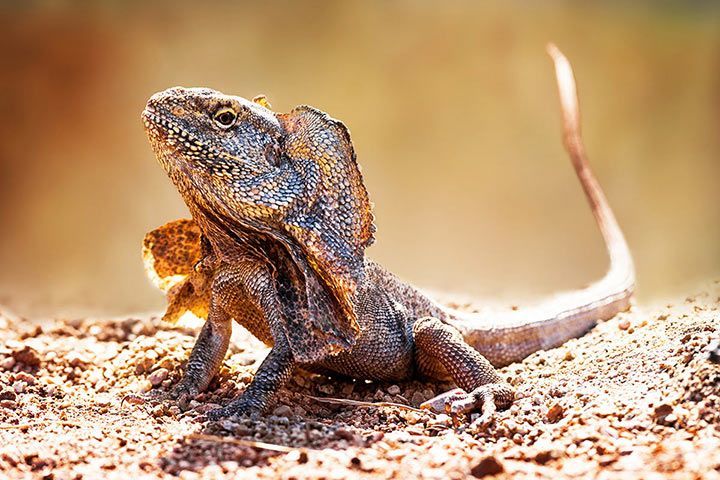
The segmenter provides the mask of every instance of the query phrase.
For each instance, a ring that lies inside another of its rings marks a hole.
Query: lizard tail
[[[535,351],[553,348],[568,340],[582,335],[595,325],[598,320],[608,319],[620,312],[628,309],[635,284],[635,276],[633,260],[624,236],[598,182],[589,167],[580,133],[579,113],[574,76],[569,62],[555,45],[550,44],[547,49],[554,63],[563,117],[564,143],[603,237],[610,260],[610,268],[602,279],[582,290],[564,293],[529,310],[508,312],[499,317],[445,310],[450,316],[449,322],[459,328],[468,342],[496,366],[502,366],[521,360]]]

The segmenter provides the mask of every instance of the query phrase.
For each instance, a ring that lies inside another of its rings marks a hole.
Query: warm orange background
[[[437,2],[267,2],[263,4],[151,2],[15,2],[0,6],[0,301],[23,314],[40,315],[87,312],[118,313],[161,308],[164,299],[145,279],[138,248],[145,230],[187,214],[184,205],[151,154],[138,116],[151,93],[174,85],[206,86],[247,97],[264,92],[279,112],[301,103],[311,104],[344,121],[350,128],[375,207],[379,234],[369,254],[415,284],[508,301],[581,285],[601,275],[606,261],[600,240],[560,142],[559,111],[551,65],[543,49],[553,39],[573,62],[579,85],[585,137],[592,162],[633,248],[639,272],[640,297],[649,299],[673,293],[688,293],[694,284],[720,275],[720,10],[703,1],[682,7],[665,2],[623,4],[619,2],[508,2],[496,3],[454,2],[441,8]]]

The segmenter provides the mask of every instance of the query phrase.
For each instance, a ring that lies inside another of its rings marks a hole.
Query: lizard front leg
[[[127,395],[124,400],[140,403],[149,401],[162,403],[168,401],[175,400],[181,408],[185,409],[189,400],[193,398],[200,392],[206,389],[220,368],[228,348],[232,329],[231,319],[224,309],[212,300],[207,320],[203,326],[189,357],[182,379],[167,392],[153,391],[145,395]]]
[[[291,376],[294,365],[291,352],[286,340],[276,343],[268,355],[259,367],[253,380],[244,392],[235,400],[227,406],[213,410],[207,413],[207,417],[211,420],[232,416],[238,416],[255,412],[261,413],[270,405],[275,394]]]
[[[178,400],[181,405],[185,404],[188,400],[207,388],[215,375],[219,371],[228,348],[232,329],[231,319],[224,309],[218,306],[216,302],[212,302],[207,320],[203,327],[191,352],[184,375],[180,382],[173,387],[168,396],[172,399]]]
[[[461,334],[453,327],[431,317],[419,319],[413,326],[413,335],[416,351],[416,357],[419,368],[422,373],[432,377],[441,377],[446,371],[460,388],[440,395],[422,404],[420,407],[451,414],[466,413],[476,409],[482,409],[482,415],[475,423],[481,425],[489,421],[497,407],[504,408],[510,405],[514,398],[514,390],[499,375],[489,361],[464,341]]]
[[[276,290],[273,276],[267,268],[256,262],[239,262],[231,268],[226,269],[218,275],[213,288],[213,294],[217,297],[217,301],[225,306],[226,310],[233,312],[239,298],[248,300],[263,313],[272,337],[272,349],[258,369],[252,382],[241,395],[227,406],[207,412],[207,417],[212,420],[230,416],[237,416],[255,412],[262,413],[270,404],[275,394],[291,376],[295,363],[292,353],[283,329],[283,310]]]

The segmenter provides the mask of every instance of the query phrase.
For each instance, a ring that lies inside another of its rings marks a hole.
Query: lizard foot
[[[232,417],[237,417],[254,413],[262,413],[263,408],[250,399],[246,399],[245,394],[238,399],[226,406],[209,411],[205,415],[208,420],[215,421],[225,418]]]
[[[469,393],[459,388],[454,389],[439,395],[423,403],[420,407],[439,413],[447,413],[453,417],[463,413],[469,413],[475,410],[481,410],[481,416],[471,424],[476,427],[487,425],[491,420],[498,407],[508,407],[514,397],[514,393],[509,385],[501,383],[492,383],[480,386]]]

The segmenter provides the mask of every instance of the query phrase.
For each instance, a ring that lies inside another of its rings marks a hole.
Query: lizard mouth
[[[183,128],[176,122],[169,119],[150,105],[148,105],[142,112],[141,117],[145,127],[146,132],[152,143],[162,144],[166,147],[182,153],[185,151],[180,147],[184,145],[191,149],[191,144],[199,146],[202,145],[196,139],[196,137]]]
[[[166,133],[177,128],[174,124],[160,114],[150,105],[146,106],[141,115],[142,120],[146,129],[146,130]]]
[[[168,173],[179,168],[178,162],[186,156],[188,150],[182,146],[194,143],[192,136],[178,125],[160,113],[149,104],[143,111],[141,116],[145,129],[146,134],[155,153],[156,158],[160,164]]]

